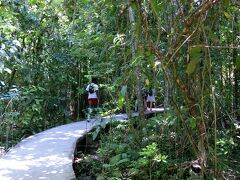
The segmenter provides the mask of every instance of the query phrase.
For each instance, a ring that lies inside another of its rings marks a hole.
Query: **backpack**
[[[144,88],[142,88],[141,91],[142,97],[147,97],[148,93],[146,89]]]
[[[91,84],[90,83],[88,92],[91,94],[95,92],[94,86],[95,85]]]
[[[149,89],[148,95],[151,96],[153,95],[153,90],[151,89]]]

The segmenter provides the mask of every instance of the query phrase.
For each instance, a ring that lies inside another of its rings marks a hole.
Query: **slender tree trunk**
[[[239,121],[240,121],[240,103],[239,104],[240,98],[239,90],[240,86],[240,76],[239,67],[237,67],[237,58],[238,54],[237,49],[233,49],[232,58],[233,58],[234,72],[234,98],[234,102],[233,109],[234,107],[235,116],[238,122]],[[237,18],[235,15],[234,20],[235,24],[233,28],[233,44],[238,31],[237,22]]]
[[[140,119],[144,119],[144,109],[143,100],[141,92],[141,73],[139,65],[136,65],[135,71],[136,79],[136,84],[137,100],[139,113]],[[128,9],[129,19],[131,24],[132,42],[132,58],[134,58],[136,54],[137,48],[137,41],[135,35],[136,27],[135,23],[134,14],[133,10],[131,6],[130,5]],[[128,0],[128,4],[129,3],[131,2]]]
[[[169,106],[169,101],[170,87],[169,82],[166,76],[168,76],[169,78],[170,70],[167,69],[166,71],[166,75],[163,77],[165,77],[164,80],[164,109],[167,109],[170,105]]]

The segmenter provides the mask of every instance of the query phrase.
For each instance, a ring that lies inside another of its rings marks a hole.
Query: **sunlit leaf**
[[[2,50],[5,49],[6,45],[3,43],[2,42],[1,47]]]
[[[118,154],[114,156],[110,159],[110,163],[114,165],[114,164],[118,163],[121,159],[121,154]]]
[[[233,20],[233,18],[229,13],[225,12],[224,13],[225,17],[230,20]]]
[[[4,56],[3,57],[7,55],[5,51],[2,49],[0,51],[0,56]]]
[[[1,87],[5,86],[5,82],[4,81],[0,81],[0,86],[3,86]]]
[[[160,154],[159,154],[155,156],[153,160],[157,162],[162,162],[167,163],[167,158],[168,156]]]
[[[12,70],[8,68],[4,68],[4,72],[5,71],[10,74],[12,73]]]
[[[31,0],[28,2],[32,5],[36,4],[37,2],[37,0]]]
[[[17,52],[17,48],[15,46],[11,46],[10,50],[8,50],[12,53],[13,53]]]
[[[47,22],[42,22],[42,27],[45,28],[47,27]]]
[[[118,104],[119,108],[123,109],[122,108],[124,103],[125,97],[122,95],[120,95],[118,100]]]
[[[85,3],[89,2],[89,0],[81,0],[81,2]]]
[[[1,60],[0,62],[0,73],[2,73],[4,69],[4,64]]]
[[[117,35],[113,40],[114,45],[117,46],[122,44],[124,39],[124,38],[122,34],[117,34]]]
[[[146,79],[145,82],[146,86],[149,86],[150,82],[149,79]]]
[[[12,43],[17,46],[20,47],[21,47],[21,43],[17,40],[13,40]]]

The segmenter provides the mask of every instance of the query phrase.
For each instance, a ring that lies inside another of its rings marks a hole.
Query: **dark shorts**
[[[98,103],[98,99],[94,98],[90,98],[92,99],[88,99],[88,104],[91,105],[97,105]]]

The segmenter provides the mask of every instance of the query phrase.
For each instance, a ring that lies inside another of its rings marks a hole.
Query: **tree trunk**
[[[169,71],[167,68],[166,73],[164,80],[164,109],[167,109],[169,106],[169,96],[170,92],[168,91],[170,91],[169,82],[166,76],[168,76],[169,78],[170,70]]]
[[[136,81],[136,87],[137,99],[139,114],[140,119],[144,119],[144,109],[143,100],[141,92],[141,73],[139,65],[136,65],[135,71]],[[133,9],[132,8],[130,5],[128,9],[129,18],[131,25],[132,44],[132,58],[134,58],[136,54],[137,48],[137,41],[135,35],[136,28]],[[131,2],[128,0],[128,4],[129,3]]]
[[[240,121],[240,103],[239,104],[240,98],[239,91],[240,79],[240,75],[239,68],[237,64],[237,59],[238,54],[237,49],[233,49],[232,58],[233,58],[234,72],[234,103],[234,107],[235,116],[238,122],[239,121]],[[235,44],[234,41],[238,31],[237,22],[237,18],[235,15],[234,20],[235,24],[233,28],[233,44]]]

